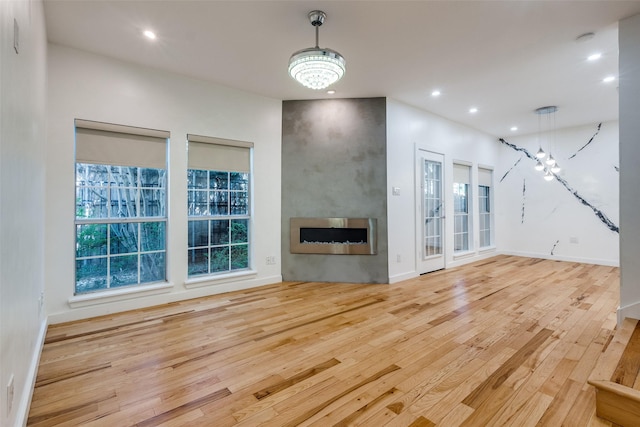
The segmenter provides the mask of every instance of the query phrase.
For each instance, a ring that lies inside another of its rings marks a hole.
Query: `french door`
[[[416,152],[416,170],[418,179],[416,183],[417,217],[416,229],[417,233],[417,269],[419,274],[425,273],[445,268],[445,250],[444,245],[445,241],[444,234],[445,229],[444,188],[444,156],[418,148]]]

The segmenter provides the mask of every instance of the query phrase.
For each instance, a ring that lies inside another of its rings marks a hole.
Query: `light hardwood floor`
[[[300,282],[279,284],[49,327],[42,355],[28,421],[29,426],[77,425],[108,426],[347,426],[566,426],[612,425],[595,417],[594,388],[585,382],[614,333],[618,301],[619,273],[618,268],[505,256],[499,256],[457,268],[436,272],[393,285]]]

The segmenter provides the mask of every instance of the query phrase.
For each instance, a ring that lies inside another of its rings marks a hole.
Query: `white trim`
[[[618,267],[620,267],[619,260],[614,260],[598,259],[575,257],[560,256],[545,254],[527,252],[513,251],[503,251],[503,255],[508,255],[532,258],[546,259],[550,260],[572,262]]]
[[[44,343],[48,326],[48,318],[45,318],[42,323],[36,341],[36,345],[33,352],[27,373],[22,395],[20,398],[16,414],[16,426],[26,426],[37,375],[39,363]]]
[[[255,279],[258,272],[254,270],[242,270],[242,271],[224,274],[214,275],[198,276],[187,279],[184,283],[185,288],[189,289],[206,286],[218,285],[226,283],[248,279]]]
[[[216,287],[202,286],[193,288],[190,292],[186,292],[187,296],[175,298],[173,300],[189,299],[218,294],[238,291],[274,284],[283,283],[282,274],[268,277],[244,280],[239,280],[220,282],[216,284]]]
[[[623,307],[618,307],[617,312],[617,324],[620,326],[625,318],[640,319],[640,301]]]
[[[138,285],[114,289],[114,288],[104,291],[93,292],[79,295],[74,295],[68,299],[68,303],[71,308],[78,308],[92,305],[108,303],[130,299],[138,297],[170,292],[174,284],[167,282],[162,282],[146,285]]]
[[[399,274],[392,276],[389,277],[389,284],[392,284],[407,280],[413,279],[419,277],[419,274],[415,271],[411,271],[413,272],[408,272]]]
[[[447,156],[442,152],[434,151],[427,144],[416,142],[414,146],[413,170],[414,174],[414,186],[413,190],[414,200],[415,253],[414,263],[416,274],[438,270],[447,268],[447,253],[448,247],[446,234],[450,221],[447,221],[448,206],[449,198],[446,189],[446,185],[448,174]],[[441,254],[423,258],[424,244],[423,239],[425,234],[424,215],[424,196],[423,192],[424,170],[424,159],[434,162],[439,162],[441,165],[441,203],[440,209],[441,215],[441,244],[442,250]]]
[[[464,251],[454,252],[453,257],[454,260],[466,258],[471,257],[476,255],[476,251],[472,250],[466,250],[468,251]]]
[[[120,312],[147,308],[159,305],[229,292],[239,291],[256,287],[275,284],[282,282],[282,275],[275,275],[251,280],[222,283],[215,287],[209,287],[205,286],[187,290],[182,287],[177,287],[173,291],[157,292],[153,294],[149,294],[146,298],[131,298],[109,303],[100,304],[49,314],[49,323],[54,324],[90,318]]]
[[[452,268],[459,267],[463,265],[486,259],[492,258],[502,253],[495,251],[484,251],[479,253],[472,252],[468,253],[464,256],[459,257],[459,259],[455,259],[447,265],[447,269]]]

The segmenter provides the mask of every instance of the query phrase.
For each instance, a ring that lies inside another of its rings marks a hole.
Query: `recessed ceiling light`
[[[334,90],[328,90],[327,93],[328,94],[332,95],[336,93],[336,91]]]
[[[441,95],[441,92],[438,90],[434,90],[431,94],[432,97],[437,97]]]
[[[518,130],[518,127],[517,126],[513,126],[509,129],[514,132]]]
[[[602,55],[601,53],[596,53],[589,55],[587,59],[590,61],[594,61],[600,59]]]
[[[474,114],[478,112],[478,109],[475,107],[473,107],[469,109],[469,113],[470,113]]]
[[[608,76],[603,79],[603,82],[607,83],[611,82],[615,80],[615,76]]]
[[[156,35],[153,31],[149,30],[145,30],[143,33],[145,37],[152,40],[156,39]]]

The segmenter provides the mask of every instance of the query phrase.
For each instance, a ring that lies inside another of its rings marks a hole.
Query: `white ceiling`
[[[390,97],[499,137],[511,136],[510,126],[517,125],[521,134],[538,131],[538,119],[533,110],[544,105],[558,105],[556,123],[558,128],[618,119],[617,80],[608,84],[602,82],[603,77],[618,74],[617,21],[640,12],[640,1],[268,1],[204,1],[168,0],[156,1],[44,0],[48,41],[132,62],[171,71],[269,97],[283,100],[340,97]],[[288,60],[292,52],[315,45],[315,34],[306,14],[315,8],[325,11],[328,16],[320,31],[320,46],[338,50],[347,60],[347,72],[344,78],[334,85],[335,95],[305,89],[287,75]],[[154,30],[159,37],[152,43],[140,35],[147,28]],[[588,41],[576,42],[576,36],[593,31],[596,36]],[[586,56],[600,51],[604,56],[597,62],[586,61]],[[429,95],[438,88],[443,94],[436,99]],[[480,110],[472,115],[468,111],[472,105]]]

